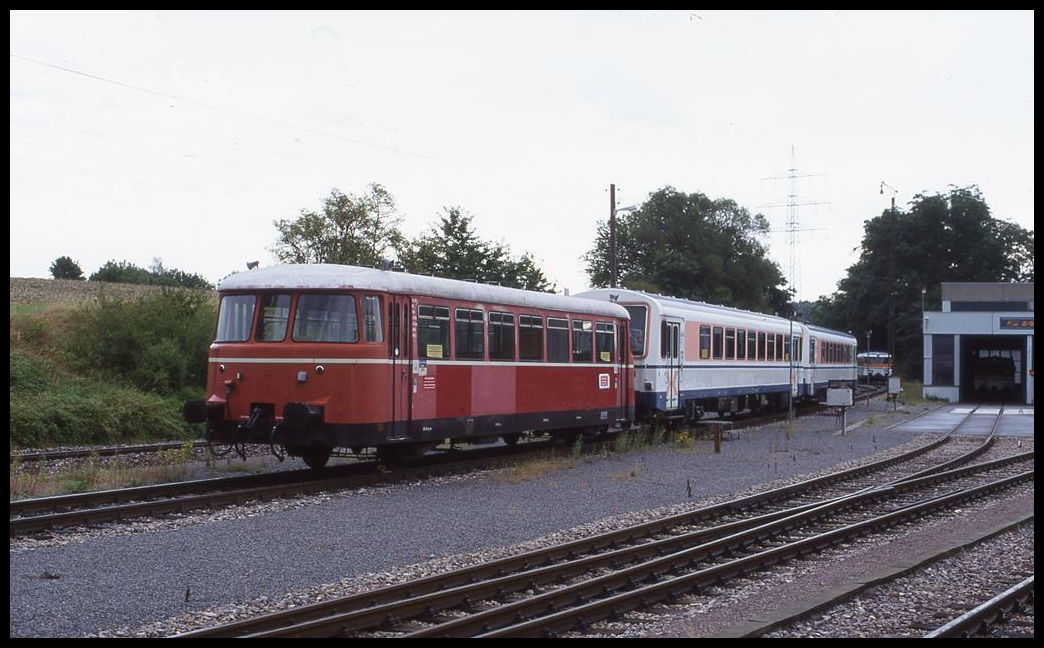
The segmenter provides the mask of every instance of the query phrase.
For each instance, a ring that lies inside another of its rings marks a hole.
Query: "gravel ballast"
[[[787,440],[783,423],[737,432],[716,455],[710,440],[699,440],[693,448],[661,447],[575,459],[570,466],[523,481],[505,480],[499,470],[406,484],[333,493],[290,501],[226,509],[211,515],[186,516],[153,524],[119,525],[78,535],[65,533],[52,540],[11,541],[10,565],[11,637],[49,637],[139,634],[134,628],[175,618],[214,616],[213,610],[283,599],[327,583],[380,582],[382,572],[431,563],[430,569],[442,569],[461,554],[492,556],[519,551],[518,543],[621,515],[637,517],[649,509],[680,509],[823,472],[850,463],[935,437],[888,427],[919,413],[921,409],[895,412],[879,398],[868,408],[859,405],[848,412],[849,433],[841,435],[832,416],[809,416],[796,421]],[[304,601],[315,593],[298,595]]]

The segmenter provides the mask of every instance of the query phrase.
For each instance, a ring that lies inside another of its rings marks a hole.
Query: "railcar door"
[[[679,403],[681,372],[681,346],[680,333],[681,325],[680,321],[663,320],[661,331],[661,346],[666,363],[666,395],[665,409],[669,411],[678,409]]]
[[[407,297],[389,296],[389,351],[391,367],[391,383],[390,387],[391,417],[392,428],[389,433],[389,438],[400,438],[408,435],[412,412],[412,380],[410,352],[410,301]]]

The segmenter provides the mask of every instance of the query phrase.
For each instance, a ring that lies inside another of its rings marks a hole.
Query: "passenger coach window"
[[[759,355],[758,350],[757,337],[757,333],[751,330],[747,332],[747,338],[748,358],[751,360],[757,360]]]
[[[519,360],[526,361],[543,361],[543,329],[542,318],[539,316],[519,315]]]
[[[355,302],[353,295],[335,294],[303,294],[298,297],[292,338],[296,341],[329,342],[358,342],[358,321]]]
[[[362,296],[363,323],[364,339],[367,342],[383,342],[383,328],[381,320],[381,305],[379,296]]]
[[[735,329],[729,328],[725,330],[725,359],[730,360],[735,359]]]
[[[632,352],[637,358],[645,355],[645,338],[647,311],[647,307],[642,305],[633,305],[624,307],[630,313],[630,340]]]
[[[766,343],[767,341],[766,350],[766,359],[773,362],[776,358],[775,351],[775,340],[776,336],[773,334],[767,334]]]
[[[742,360],[746,360],[746,338],[747,332],[742,329],[737,329],[736,335],[737,353],[737,359]]]
[[[713,340],[712,359],[722,359],[723,347],[723,327],[713,327]]]
[[[595,327],[596,335],[596,362],[609,363],[613,361],[614,337],[614,325],[611,323],[596,323]]]
[[[592,333],[593,331],[592,322],[575,320],[572,322],[573,328],[573,345],[572,358],[573,362],[592,362],[593,346]]]
[[[417,320],[418,354],[420,358],[440,359],[449,358],[449,307],[419,305]]]
[[[454,310],[456,345],[455,350],[457,359],[482,359],[484,355],[483,338],[483,324],[484,314],[482,310],[475,310],[459,308]]]
[[[216,342],[242,342],[249,339],[252,325],[256,299],[255,295],[228,295],[221,298],[216,337]]]
[[[699,329],[699,359],[710,359],[711,337],[710,326],[706,325],[701,325]]]
[[[551,363],[564,363],[569,361],[569,333],[568,322],[566,319],[554,318],[548,318],[547,323],[547,361]]]
[[[286,335],[291,299],[290,294],[266,294],[261,297],[261,309],[255,336],[257,341],[282,341]]]
[[[489,355],[491,360],[515,360],[515,338],[514,315],[507,313],[489,313]]]

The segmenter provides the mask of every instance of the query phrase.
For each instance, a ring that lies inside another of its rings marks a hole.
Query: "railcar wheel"
[[[311,447],[301,449],[300,456],[309,467],[317,470],[325,467],[332,453],[333,448],[329,447]]]

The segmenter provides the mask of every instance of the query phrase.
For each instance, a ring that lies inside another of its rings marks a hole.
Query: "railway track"
[[[1021,582],[927,634],[926,638],[947,637],[1024,636],[1032,637],[1032,623],[1028,635],[1020,628],[1013,631],[1005,627],[1008,620],[1022,616],[1032,617],[1034,594],[1034,577],[1030,576]]]
[[[138,454],[150,454],[170,450],[176,450],[184,447],[186,442],[166,442],[159,443],[119,446],[106,446],[102,447],[54,450],[43,450],[20,453],[10,453],[10,462],[36,462],[89,457],[93,456],[104,457]],[[208,447],[208,443],[204,440],[191,442],[193,449],[202,449]]]
[[[933,484],[987,471],[1012,470],[1010,466],[1032,460],[1032,452],[947,472],[957,461],[950,459],[936,462],[936,466],[891,479],[841,495],[806,503],[794,503],[793,495],[830,483],[902,463],[947,443],[949,436],[896,459],[811,481],[816,485],[801,484],[621,530],[441,575],[225,626],[197,631],[185,636],[322,636],[373,632],[388,625],[390,618],[398,621],[395,635],[438,636],[482,634],[487,629],[516,623],[490,620],[496,609],[513,618],[529,605],[541,609],[573,605],[577,597],[586,600],[596,591],[613,593],[623,590],[655,573],[687,570],[676,554],[684,554],[683,564],[737,551],[744,546],[781,532],[767,530],[781,524],[792,531],[806,522],[865,501],[887,499],[888,514],[915,509],[916,502],[899,500],[902,494],[916,487],[923,495]],[[568,584],[546,593],[546,598],[525,603],[500,597],[548,583],[560,583],[587,576],[574,593]],[[562,631],[556,620],[550,627],[516,629],[520,634]],[[964,463],[982,454],[981,447],[965,453]],[[427,628],[412,627],[421,621],[404,622],[408,618],[428,620]],[[1032,471],[1023,471],[1010,479],[1032,479]],[[588,610],[569,623],[587,623]],[[770,509],[768,503],[784,500],[790,504]],[[610,575],[589,576],[611,569]],[[453,609],[462,605],[469,610],[462,612]],[[498,603],[481,603],[496,598]],[[832,526],[840,524],[835,516]]]
[[[318,473],[308,470],[198,480],[10,501],[10,537],[22,536],[55,528],[87,525],[219,507],[251,501],[266,500],[338,489],[346,489],[421,478],[448,471],[461,471],[488,467],[490,461],[523,459],[527,456],[545,451],[554,444],[552,440],[536,440],[513,447],[474,448],[463,451],[453,450],[433,453],[419,459],[404,462],[390,472],[375,462],[329,467]],[[36,454],[52,459],[96,455],[118,456],[138,452],[154,452],[183,446],[171,443],[81,450],[70,450]],[[772,417],[756,417],[737,420],[734,429],[756,426],[781,417],[777,414]],[[587,449],[601,448],[606,439],[597,439],[586,442]],[[196,442],[195,447],[207,447],[207,442]]]

